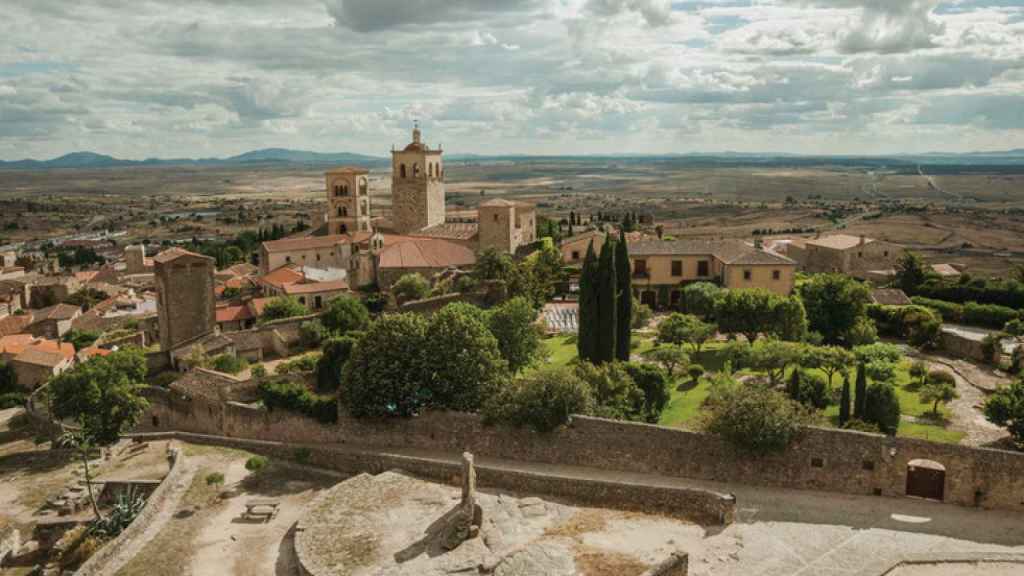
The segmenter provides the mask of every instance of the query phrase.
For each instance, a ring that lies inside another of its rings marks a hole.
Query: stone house
[[[429,280],[437,274],[449,270],[472,267],[476,262],[476,256],[471,249],[463,245],[441,239],[409,238],[394,237],[391,244],[381,250],[377,259],[377,284],[383,288],[391,287],[401,276],[411,273],[417,273]]]
[[[10,336],[0,337],[0,360],[8,362],[15,372],[18,386],[30,390],[44,383],[50,378],[61,373],[71,367],[75,360],[75,348],[70,344],[44,338],[38,338],[28,334],[19,334]]]
[[[72,329],[73,322],[82,315],[82,309],[77,306],[66,304],[58,304],[33,312],[33,321],[27,328],[29,332],[35,336],[53,339],[59,339]]]
[[[282,267],[290,264],[328,268],[349,269],[353,253],[353,243],[365,241],[370,235],[367,231],[351,235],[347,234],[293,238],[265,242],[261,244],[260,255],[260,273],[264,276]]]
[[[584,260],[589,246],[593,242],[595,254],[599,253],[607,237],[606,233],[595,230],[591,230],[563,239],[559,245],[559,249],[564,263],[571,266],[582,266]]]
[[[639,240],[628,244],[633,277],[632,281],[634,293],[642,302],[654,308],[675,307],[680,301],[683,287],[687,284],[700,281],[712,282],[727,288],[763,288],[784,296],[790,294],[794,288],[796,262],[786,257],[766,251],[737,240]]]
[[[862,236],[856,236],[845,234],[835,234],[813,238],[796,238],[787,243],[786,255],[799,263],[801,270],[810,273],[824,273],[837,272],[860,278],[867,278],[873,271],[893,269],[904,253],[904,248],[898,245]]]
[[[61,302],[80,290],[82,285],[74,276],[48,276],[38,277],[32,280],[29,287],[30,293],[30,308],[44,308]]]

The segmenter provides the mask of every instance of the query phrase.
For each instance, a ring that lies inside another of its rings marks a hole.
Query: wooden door
[[[912,496],[935,500],[942,501],[944,497],[944,491],[945,471],[931,468],[915,466],[908,466],[906,492],[907,496]]]

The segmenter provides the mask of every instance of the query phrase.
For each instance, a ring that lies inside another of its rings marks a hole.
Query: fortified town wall
[[[810,428],[782,454],[759,457],[741,451],[715,436],[673,428],[575,415],[570,424],[551,434],[539,434],[529,429],[484,425],[477,415],[435,411],[411,419],[359,420],[341,416],[337,424],[324,424],[297,414],[266,410],[232,402],[214,404],[199,398],[183,398],[162,389],[150,393],[151,411],[139,431],[178,431],[284,443],[374,449],[404,448],[451,453],[471,452],[480,458],[492,458],[647,473],[704,480],[872,495],[905,496],[910,461],[918,459],[934,460],[945,467],[944,501],[963,505],[1024,511],[1024,454],[835,429]]]

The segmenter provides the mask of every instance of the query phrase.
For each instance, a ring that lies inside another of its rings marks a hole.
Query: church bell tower
[[[444,172],[441,149],[432,149],[423,142],[418,124],[414,127],[411,143],[401,150],[392,150],[392,197],[393,227],[398,234],[405,234],[445,223],[445,205]]]

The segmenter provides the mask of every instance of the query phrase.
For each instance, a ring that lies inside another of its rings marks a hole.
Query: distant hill
[[[348,165],[371,166],[384,164],[386,159],[378,157],[352,153],[325,153],[277,148],[270,148],[247,152],[239,155],[226,158],[191,159],[187,158],[171,159],[152,158],[140,161],[119,159],[111,156],[85,151],[72,153],[49,160],[39,160],[29,159],[14,161],[0,161],[0,169],[49,169],[72,168],[95,168],[172,165],[189,165],[222,166],[283,163],[290,164],[331,165]]]
[[[748,165],[795,165],[799,166],[838,165],[872,168],[901,166],[907,169],[920,165],[951,169],[961,167],[976,171],[984,171],[986,167],[1010,167],[1015,170],[1024,165],[1024,148],[1005,151],[877,155],[805,155],[784,153],[747,153],[728,151],[711,153],[663,154],[619,154],[544,156],[513,154],[503,155],[452,154],[445,157],[450,162],[475,163],[512,162],[554,162],[563,161],[580,162],[669,163],[700,165],[741,166]],[[88,151],[76,152],[49,160],[0,161],[0,169],[18,169],[39,170],[43,169],[189,165],[198,166],[236,166],[277,164],[323,166],[353,165],[367,167],[386,167],[390,161],[386,158],[345,152],[326,153],[278,148],[266,148],[224,158],[124,160]]]

